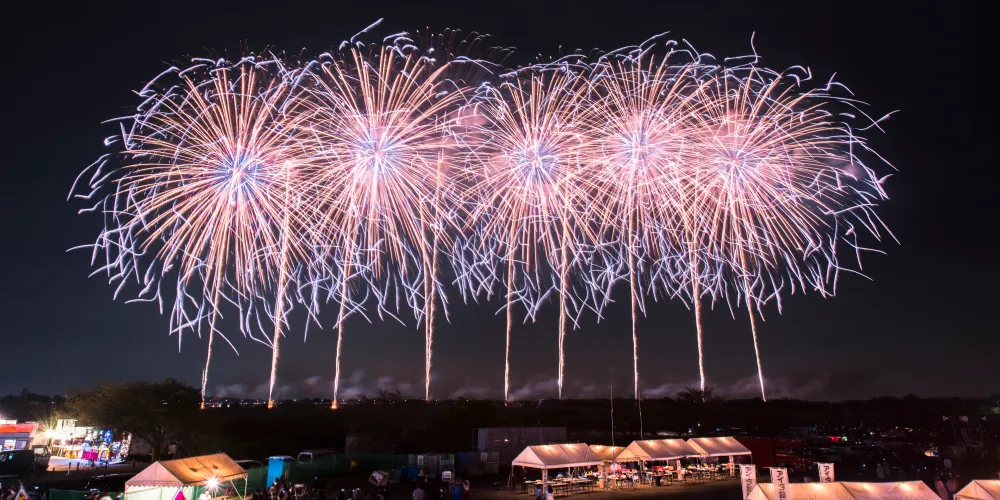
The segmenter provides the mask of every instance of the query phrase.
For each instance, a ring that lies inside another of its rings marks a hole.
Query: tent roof
[[[602,463],[602,459],[586,444],[579,443],[575,444],[559,444],[528,446],[512,461],[512,465],[541,469],[565,468],[583,466],[598,465]]]
[[[126,487],[176,487],[206,485],[211,478],[221,483],[247,477],[246,471],[237,464],[227,455],[223,453],[156,462],[126,482]]]
[[[641,460],[636,455],[625,447],[617,446],[595,445],[590,445],[590,447],[597,456],[604,461],[613,462],[632,462]]]
[[[712,456],[710,457],[723,456],[751,455],[751,451],[733,437],[705,437],[701,438],[691,438],[686,441],[700,456]]]
[[[956,500],[1000,500],[1000,480],[974,480],[957,492],[955,496]]]
[[[936,500],[940,498],[921,481],[912,481],[908,482],[872,483],[850,482],[816,483],[797,483],[789,484],[789,497],[798,500],[874,500],[878,499],[899,500]],[[770,483],[764,483],[756,485],[747,500],[775,500],[774,485]]]
[[[667,460],[672,460],[687,457],[695,457],[700,456],[699,451],[695,449],[682,439],[662,439],[658,440],[644,440],[634,441],[628,446],[628,450],[635,454],[639,458],[646,461]]]

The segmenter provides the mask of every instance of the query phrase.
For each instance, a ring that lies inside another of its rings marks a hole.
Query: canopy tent
[[[588,445],[581,443],[575,444],[560,444],[528,446],[513,460],[511,465],[545,470],[552,469],[589,466],[602,464],[602,459]]]
[[[894,500],[941,500],[923,481],[910,481],[907,482],[873,483],[851,482],[814,483],[793,483],[788,485],[788,497],[797,500],[875,500],[879,499]],[[778,498],[771,483],[763,483],[755,486],[747,500],[774,500]]]
[[[702,438],[692,438],[687,440],[687,444],[696,451],[698,455],[711,457],[728,456],[751,455],[751,451],[732,437],[704,437]]]
[[[644,461],[678,460],[682,458],[700,456],[700,452],[695,449],[682,439],[663,439],[659,440],[644,440],[634,441],[626,448],[631,452]]]
[[[132,500],[176,499],[179,492],[187,500],[195,500],[200,492],[208,491],[210,496],[225,483],[247,478],[247,472],[224,453],[156,462],[127,481],[125,487],[126,497]]]
[[[625,447],[617,446],[595,445],[590,445],[591,450],[602,460],[606,462],[636,462],[642,460]]]
[[[955,500],[1000,500],[1000,480],[974,480],[956,493]]]

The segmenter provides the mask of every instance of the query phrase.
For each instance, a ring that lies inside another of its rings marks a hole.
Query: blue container
[[[270,488],[278,478],[287,478],[287,473],[290,468],[291,463],[294,461],[293,457],[287,456],[276,456],[268,458],[268,467],[267,482],[264,488]]]
[[[460,484],[456,484],[452,486],[452,500],[462,500],[463,496],[463,486]]]

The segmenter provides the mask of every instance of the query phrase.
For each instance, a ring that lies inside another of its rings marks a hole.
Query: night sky
[[[983,8],[954,1],[919,4],[875,2],[651,2],[560,3],[540,0],[528,3],[472,1],[431,7],[415,1],[396,6],[383,2],[322,2],[314,8],[290,3],[136,2],[115,6],[82,5],[68,8],[45,2],[24,2],[4,15],[3,182],[4,245],[0,246],[2,366],[0,394],[23,389],[52,395],[106,381],[174,377],[198,386],[207,340],[186,335],[182,351],[153,304],[125,304],[101,276],[89,278],[89,252],[65,252],[69,247],[92,242],[99,228],[98,217],[75,215],[81,204],[65,201],[72,179],[103,152],[102,139],[115,129],[99,122],[128,113],[143,83],[185,56],[238,55],[242,47],[321,53],[383,16],[377,35],[421,29],[459,28],[492,34],[492,43],[519,49],[509,62],[530,63],[536,54],[578,48],[616,49],[664,31],[720,58],[750,53],[750,34],[766,65],[778,69],[797,64],[810,67],[819,82],[835,73],[877,116],[899,109],[871,143],[900,170],[885,184],[891,200],[880,212],[902,243],[885,242],[886,255],[868,254],[864,270],[874,281],[844,274],[835,299],[797,295],[787,298],[781,316],[771,305],[760,328],[764,368],[772,397],[846,399],[886,395],[983,396],[998,392],[996,358],[998,352],[995,167],[991,82],[986,75],[993,62],[979,39]],[[437,327],[433,395],[500,398],[503,378],[503,316],[494,316],[501,303],[464,307],[452,293],[451,324]],[[343,392],[391,387],[422,395],[423,330],[409,326],[350,320],[345,340]],[[566,378],[569,397],[605,396],[613,382],[616,394],[631,394],[631,349],[627,284],[604,322],[568,334]],[[640,321],[640,367],[647,396],[671,395],[682,387],[698,385],[694,316],[676,301],[651,305],[649,316]],[[734,319],[718,306],[705,321],[708,384],[727,397],[753,396],[757,392],[752,341],[744,309]],[[557,338],[556,304],[551,304],[535,323],[516,328],[513,339],[512,390],[518,398],[546,397],[555,393]],[[311,328],[304,344],[300,320],[282,345],[279,397],[330,396],[336,334]],[[265,396],[271,351],[229,329],[241,355],[218,347],[210,378],[210,393],[232,396]]]

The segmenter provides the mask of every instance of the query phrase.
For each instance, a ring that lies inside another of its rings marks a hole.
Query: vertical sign
[[[751,492],[756,485],[756,476],[755,465],[740,465],[741,481],[744,499],[748,498]]]
[[[790,498],[789,493],[787,468],[770,468],[771,479],[774,489],[773,500],[787,500]]]
[[[834,463],[819,463],[817,464],[819,471],[819,482],[824,483],[830,483],[835,481],[834,476]]]

